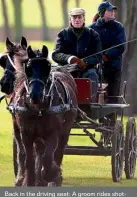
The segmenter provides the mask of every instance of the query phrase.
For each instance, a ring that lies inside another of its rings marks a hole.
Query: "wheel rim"
[[[129,141],[129,156],[128,160],[129,166],[130,174],[133,176],[135,168],[136,162],[136,140],[135,131],[135,127],[136,126],[132,125],[132,130],[131,137]]]
[[[113,181],[115,182],[119,182],[122,176],[123,165],[124,157],[124,139],[123,126],[121,122],[121,121],[118,120],[115,125],[114,132],[112,138],[112,161],[111,159],[112,163],[112,173]]]
[[[117,151],[115,156],[116,158],[116,173],[118,178],[121,178],[121,175],[123,167],[123,162],[124,148],[123,149],[124,140],[123,135],[120,133],[119,132],[117,139]]]
[[[127,123],[126,133],[125,148],[125,170],[126,178],[129,179],[133,178],[135,173],[136,161],[136,126],[135,119],[131,117],[131,119],[130,117]]]

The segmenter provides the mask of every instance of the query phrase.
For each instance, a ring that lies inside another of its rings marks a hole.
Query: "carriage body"
[[[126,130],[124,133],[123,119],[124,109],[129,107],[130,105],[126,102],[125,98],[126,88],[126,82],[124,82],[123,87],[122,94],[119,98],[119,103],[107,104],[107,84],[99,84],[96,103],[92,103],[91,100],[92,94],[91,96],[92,83],[89,79],[85,79],[77,78],[75,81],[78,89],[77,96],[81,116],[74,122],[73,128],[77,129],[82,129],[84,133],[71,133],[70,135],[79,137],[84,136],[90,138],[92,145],[94,142],[94,146],[81,146],[71,145],[70,147],[68,144],[65,150],[65,154],[72,155],[86,155],[107,156],[111,156],[112,172],[112,178],[114,182],[119,182],[122,177],[123,166],[124,167],[126,178],[129,179],[134,177],[136,165],[136,158],[137,154],[136,149],[136,126],[135,119],[130,116],[126,124]],[[113,127],[109,125],[109,120],[106,118],[109,114],[117,112],[119,115],[114,126]],[[103,122],[99,123],[101,118],[103,118]],[[98,137],[97,133],[100,133],[100,140]]]

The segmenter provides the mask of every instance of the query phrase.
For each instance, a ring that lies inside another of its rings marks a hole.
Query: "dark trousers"
[[[121,70],[111,69],[106,68],[106,70],[104,67],[103,72],[103,82],[108,83],[107,93],[108,95],[107,103],[111,103],[116,104],[118,103],[118,98],[115,96],[119,96],[120,91],[121,75]],[[110,125],[113,126],[114,126],[117,116],[117,113],[112,113],[108,115],[107,114],[107,119],[111,120],[110,121]]]
[[[120,89],[121,77],[121,70],[111,69],[112,70],[104,69],[103,72],[103,81],[107,83],[108,83],[107,94],[108,92],[108,103],[116,103],[118,102],[118,98],[115,96],[119,96]]]

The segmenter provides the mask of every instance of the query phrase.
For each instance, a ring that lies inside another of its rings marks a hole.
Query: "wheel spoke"
[[[116,170],[116,172],[118,179],[121,175],[121,158],[119,154],[116,161],[117,161]]]
[[[135,135],[132,139],[131,147],[133,151],[134,150],[136,149],[136,137]]]
[[[132,117],[131,116],[127,122],[126,129],[125,149],[125,168],[126,178],[131,179],[129,178],[133,178],[135,172],[136,160],[136,126],[135,119]]]
[[[130,162],[130,173],[133,174],[134,172],[135,165],[136,159],[136,155],[132,152],[131,151]]]
[[[124,156],[123,158],[124,150],[124,141],[123,126],[121,121],[117,120],[115,126],[115,131],[114,135],[112,139],[112,163],[113,161],[112,166],[112,170],[113,180],[117,182],[119,182],[121,178],[122,174],[123,164]]]

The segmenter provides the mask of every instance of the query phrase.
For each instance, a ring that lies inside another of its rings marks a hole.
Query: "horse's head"
[[[51,68],[51,63],[47,60],[48,54],[48,48],[45,46],[44,45],[41,51],[41,52],[38,50],[34,52],[31,47],[30,45],[27,50],[29,59],[28,63],[26,66],[26,70],[25,70],[28,80],[28,89],[31,101],[34,104],[38,104],[44,102],[44,98],[47,90],[46,87],[47,83]]]
[[[8,55],[3,55],[1,58],[1,65],[4,69],[4,73],[3,76],[0,81],[1,88],[1,92],[3,92],[7,94],[11,94],[13,91],[13,86],[15,79],[15,73],[14,75],[15,70],[14,68],[10,62],[7,56]]]
[[[7,52],[1,56],[0,60],[0,64],[4,69],[4,74],[0,81],[1,89],[1,91],[7,94],[11,94],[13,91],[14,84],[15,78],[14,58],[14,55],[21,56],[24,58],[26,58],[27,52],[26,50],[27,46],[27,42],[25,38],[23,36],[19,44],[16,44],[12,42],[7,38],[6,40],[6,44]]]

